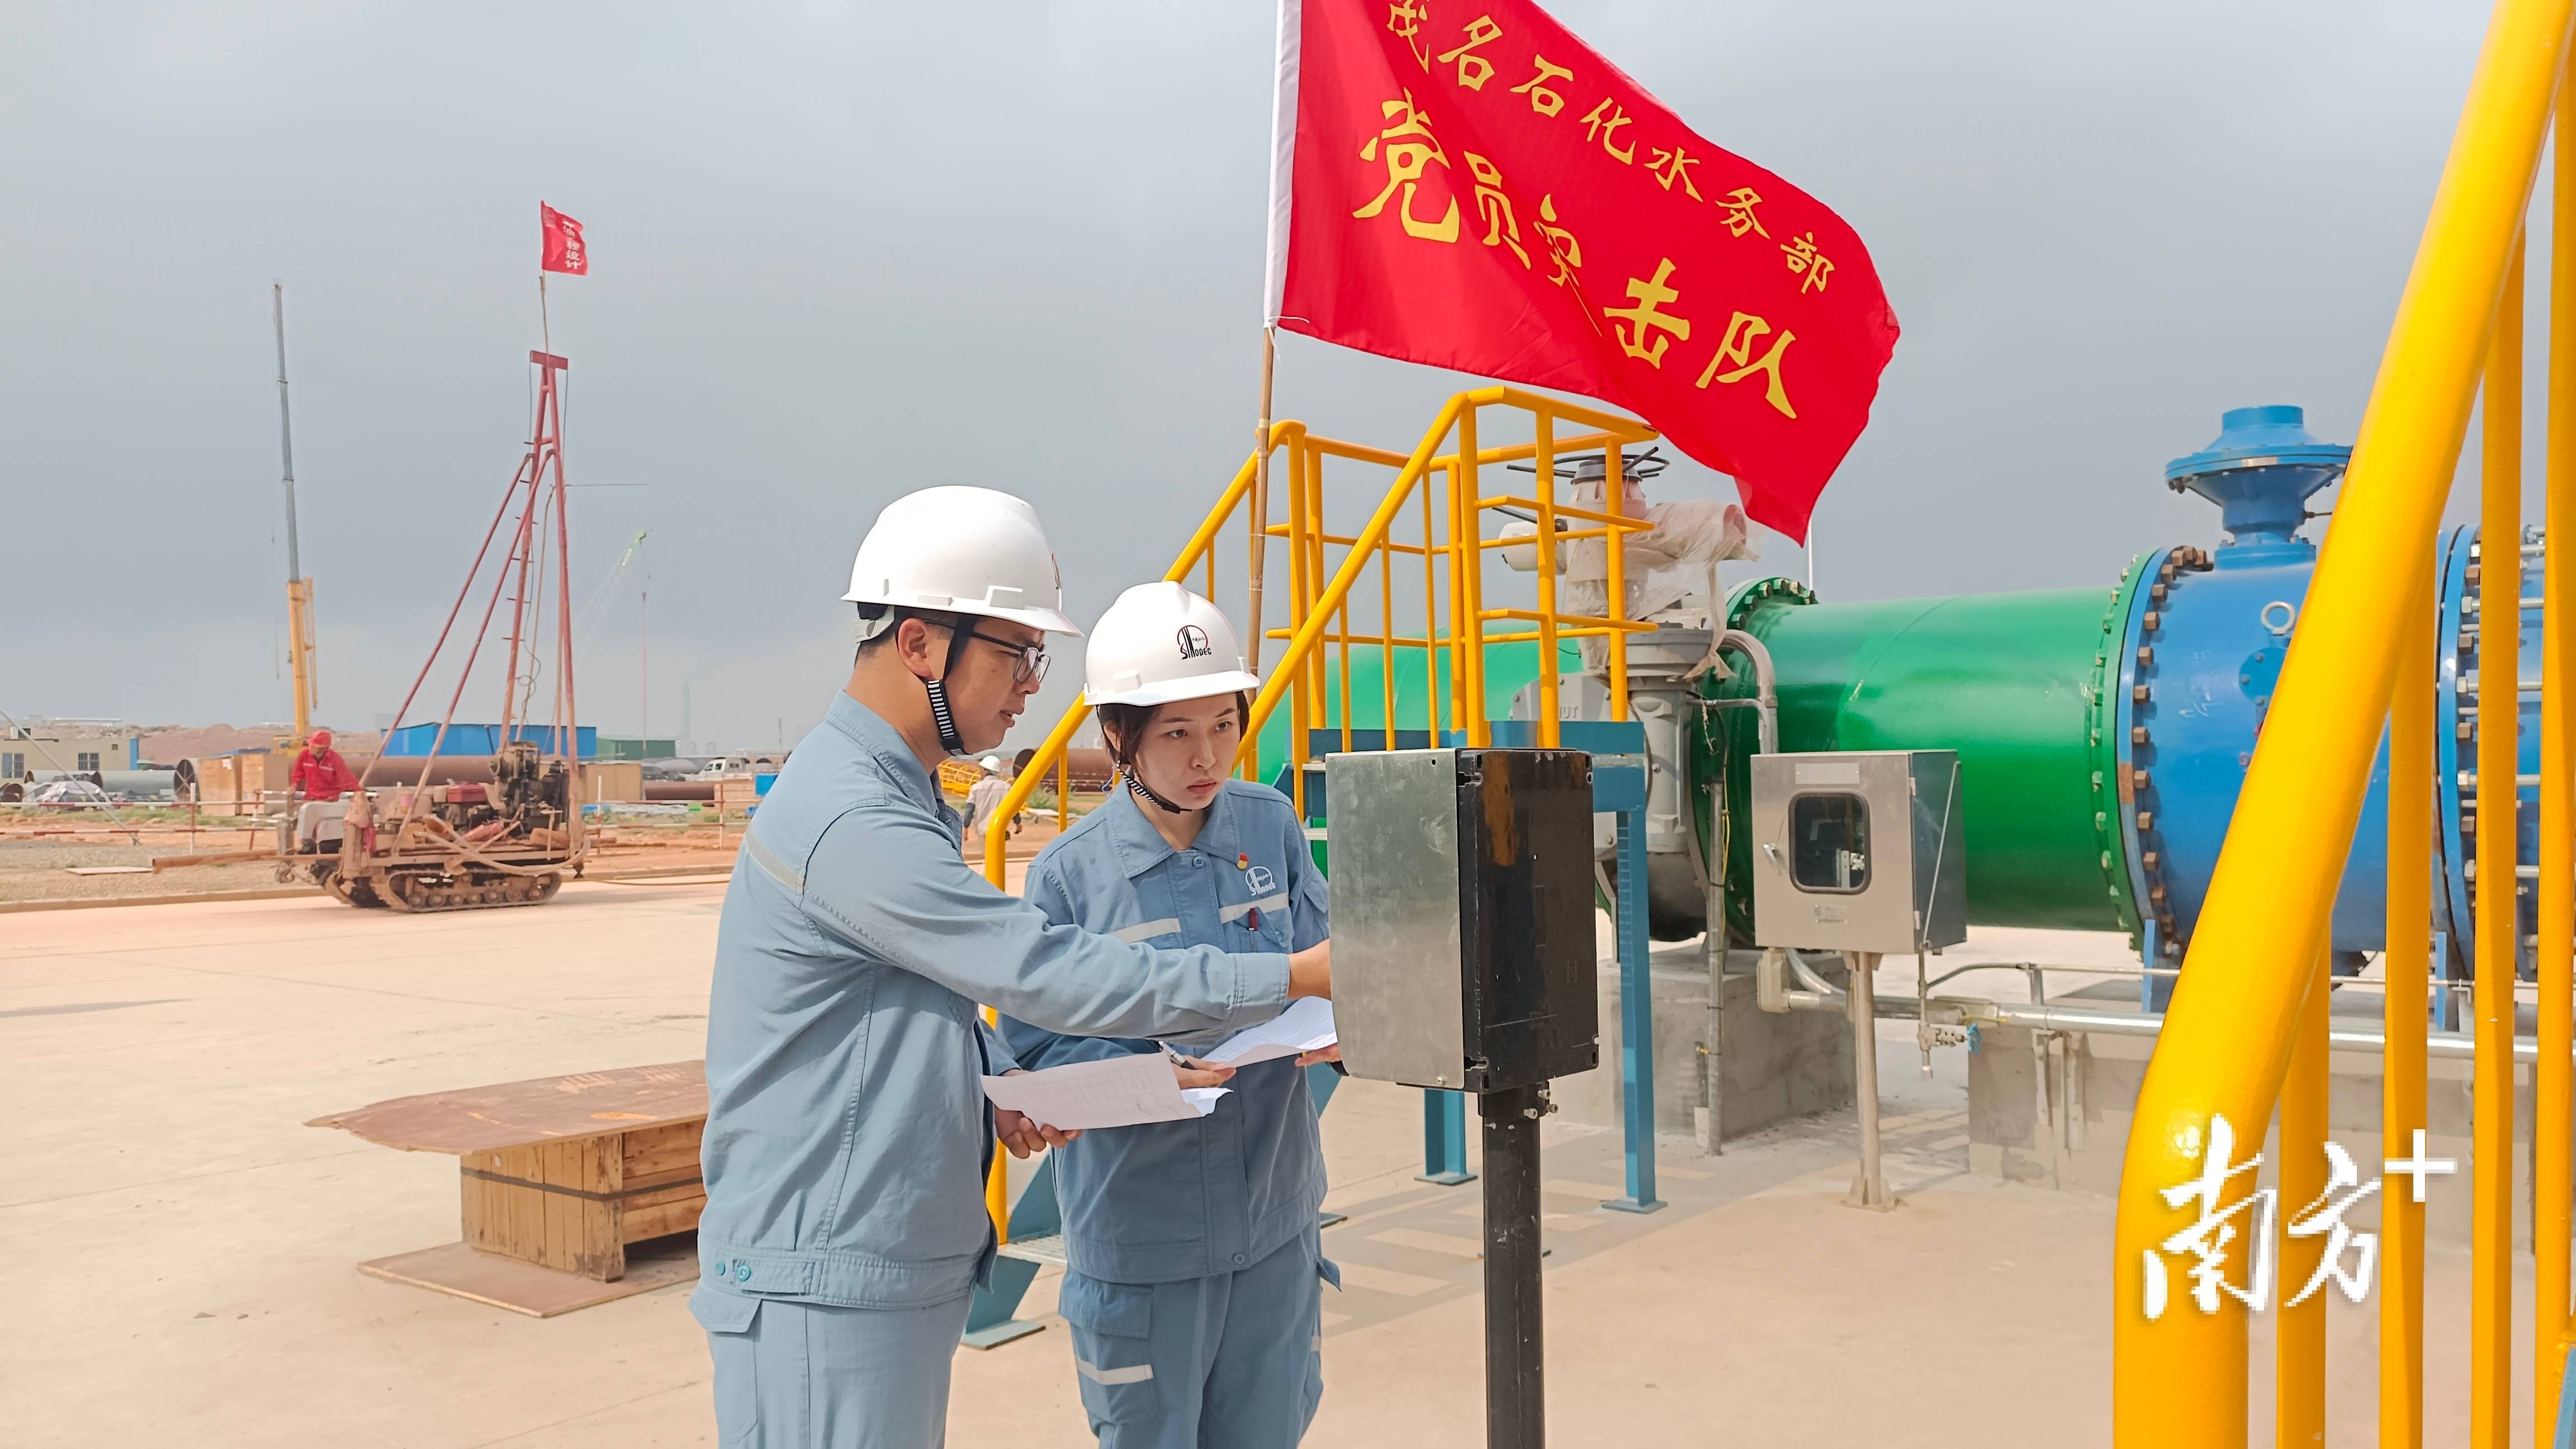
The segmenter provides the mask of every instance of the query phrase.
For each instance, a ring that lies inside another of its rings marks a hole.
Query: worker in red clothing
[[[297,837],[299,853],[317,853],[325,842],[336,852],[341,834],[342,809],[330,807],[360,786],[359,778],[333,746],[333,736],[328,729],[316,729],[291,768],[289,778],[290,805],[301,801],[297,816]]]

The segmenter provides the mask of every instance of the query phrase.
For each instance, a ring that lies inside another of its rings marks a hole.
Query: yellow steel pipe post
[[[2576,87],[2562,77],[2556,120],[2546,415],[2539,833],[2535,957],[2537,992],[2534,1154],[2534,1430],[2539,1442],[2548,1443],[2559,1417],[2562,1379],[2558,1345],[2569,1324],[2571,1281],[2571,1206],[2576,1206],[2576,1062],[2576,870],[2576,755],[2568,690],[2576,681],[2576,620],[2568,612],[2576,597]]]
[[[2230,1300],[2206,1315],[2184,1295],[2147,1320],[2143,1262],[2196,1216],[2161,1193],[2198,1177],[2211,1123],[2220,1115],[2249,1135],[2268,1119],[2285,1073],[2313,945],[2325,927],[2387,711],[2396,664],[2388,648],[2407,603],[2386,581],[2407,574],[2436,527],[2470,408],[2485,341],[2534,174],[2565,49],[2571,0],[2502,0],[2495,12],[2291,649],[2241,794],[2183,974],[2141,1091],[2124,1163],[2113,1261],[2115,1442],[2125,1449],[2242,1446],[2247,1432],[2247,1314]]]
[[[2311,953],[2310,980],[2281,1096],[2279,1118],[2275,1372],[2276,1446],[2304,1449],[2324,1443],[2326,1363],[2326,1301],[2322,1290],[2293,1306],[2290,1300],[2303,1290],[2323,1259],[2325,1240],[2318,1236],[2290,1237],[2289,1225],[2325,1193],[2330,1075],[2330,940],[2323,935]]]
[[[2522,247],[2516,243],[2489,335],[2483,403],[2476,758],[2475,881],[2473,1190],[2470,1397],[2472,1446],[2502,1449],[2509,1435],[2511,1390],[2513,1055],[2518,954],[2518,643],[2521,591],[2520,547],[2523,308]]]
[[[1605,528],[1603,544],[1606,551],[1607,618],[1615,623],[1626,619],[1624,534],[1616,525]],[[1626,670],[1626,632],[1613,628],[1607,638],[1609,716],[1612,721],[1625,721],[1629,715]],[[1621,446],[1614,441],[1605,449],[1605,511],[1614,518],[1624,517],[1624,461]],[[1711,599],[1712,630],[1719,627],[1713,616],[1718,601]]]
[[[1383,698],[1381,748],[1395,749],[1396,705],[1395,630],[1392,612],[1393,608],[1392,551],[1382,547],[1379,552],[1381,579],[1381,679]]]
[[[1439,743],[1442,698],[1439,681],[1440,639],[1436,579],[1437,565],[1435,515],[1435,488],[1427,475],[1420,485],[1423,519],[1423,549],[1422,558],[1425,619],[1423,657],[1426,674],[1425,712],[1426,728],[1433,746]]]
[[[1350,595],[1346,590],[1335,613],[1336,638],[1337,686],[1333,696],[1338,702],[1340,742],[1344,753],[1354,749],[1351,659],[1351,612]],[[1323,507],[1321,457],[1316,460],[1316,514],[1320,528]],[[1355,546],[1346,546],[1345,563],[1364,566],[1369,552]],[[1323,573],[1324,544],[1319,535],[1317,546],[1319,574]]]
[[[1466,700],[1467,745],[1481,749],[1492,742],[1487,718],[1482,594],[1483,522],[1477,412],[1472,406],[1460,408],[1457,418],[1458,453],[1464,464],[1460,472],[1458,525],[1464,532],[1453,541],[1460,551],[1453,557],[1465,580],[1466,611],[1462,620],[1465,628],[1469,684]],[[1552,551],[1539,555],[1539,578],[1551,577]]]
[[[2390,715],[2385,954],[2383,958],[2383,1140],[2385,1157],[2411,1156],[2416,1132],[2426,1130],[2430,1017],[2435,687],[2437,621],[2431,550],[2419,548],[2405,593],[2410,602],[2392,642],[2397,661]],[[2423,1449],[2424,1209],[2408,1186],[2380,1192],[2382,1245],[2379,1284],[2380,1445],[2385,1449]]]
[[[1270,697],[1281,680],[1290,686],[1290,720],[1288,758],[1292,799],[1299,822],[1308,820],[1305,764],[1308,758],[1310,660],[1292,647],[1285,649],[1262,697]],[[1287,473],[1289,492],[1288,546],[1291,572],[1291,621],[1310,619],[1312,599],[1304,534],[1307,528],[1307,505],[1304,481],[1303,440],[1292,440]],[[1267,712],[1256,704],[1255,718],[1243,725],[1245,739],[1254,739]]]
[[[1069,763],[1069,750],[1058,751],[1056,758],[1056,775],[1057,819],[1059,836],[1069,828],[1070,820],[1069,802],[1070,790]]]
[[[1447,635],[1451,657],[1449,727],[1454,731],[1466,731],[1469,672],[1467,660],[1466,599],[1464,576],[1467,556],[1460,544],[1465,532],[1460,522],[1462,502],[1461,467],[1453,461],[1446,470],[1446,510],[1449,542],[1446,549],[1448,571],[1449,629]]]
[[[1295,629],[1281,656],[1283,665],[1307,655],[1326,632],[1334,611],[1344,604],[1370,553],[1382,545],[1414,486],[1425,486],[1430,460],[1456,420],[1465,395],[1451,398],[1363,528],[1342,564]],[[1286,688],[1288,670],[1276,671],[1257,696],[1244,731],[1256,734],[1277,706]]]
[[[1326,550],[1326,532],[1322,478],[1325,454],[1318,450],[1309,450],[1305,460],[1309,527],[1308,539],[1310,584],[1320,589],[1323,580],[1331,576]],[[1331,704],[1330,669],[1323,654],[1317,653],[1314,659],[1314,689],[1311,696],[1315,728],[1329,726]],[[1329,617],[1334,612],[1329,605],[1318,611]],[[1347,633],[1347,617],[1340,621],[1341,632]]]
[[[1546,406],[1535,408],[1537,489],[1537,542],[1540,549],[1537,568],[1539,653],[1538,670],[1539,695],[1538,747],[1552,749],[1560,744],[1560,676],[1555,614],[1556,582],[1553,560],[1557,549],[1555,501],[1557,492],[1553,414]],[[1615,552],[1619,540],[1606,541]]]
[[[1310,530],[1305,482],[1305,445],[1302,439],[1292,446],[1286,483],[1290,499],[1287,539],[1294,582],[1291,612],[1292,624],[1309,616],[1315,584],[1310,575],[1306,536]],[[1306,727],[1307,715],[1315,708],[1310,700],[1312,661],[1301,657],[1292,662],[1298,676],[1293,698],[1297,708],[1296,725],[1300,732]]]
[[[985,1208],[994,1228],[997,1246],[1009,1243],[1008,1154],[996,1148],[988,1169],[985,1187]],[[987,1024],[998,1029],[998,1010],[989,1006],[982,1009],[983,1018]]]

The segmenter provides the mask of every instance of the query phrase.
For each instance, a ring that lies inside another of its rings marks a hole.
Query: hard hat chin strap
[[[946,682],[958,659],[960,637],[966,630],[961,622],[952,621],[948,630],[949,642],[940,678],[922,680],[941,745],[950,757],[962,757],[969,753],[956,728],[946,689]]]
[[[1187,808],[1170,802],[1142,782],[1140,776],[1130,767],[1122,766],[1121,773],[1131,793],[1169,813],[1182,814],[1190,813]]]

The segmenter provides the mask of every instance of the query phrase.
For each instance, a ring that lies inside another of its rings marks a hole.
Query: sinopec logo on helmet
[[[1176,638],[1182,659],[1187,660],[1210,657],[1214,652],[1207,632],[1195,625],[1185,625],[1176,632]]]

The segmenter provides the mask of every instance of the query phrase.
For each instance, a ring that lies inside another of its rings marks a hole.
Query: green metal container
[[[1728,621],[1764,641],[1776,665],[1782,751],[1956,749],[1962,774],[1969,916],[1980,925],[2136,931],[2109,788],[2100,721],[2107,650],[2137,570],[2117,589],[2076,589],[1845,604],[1814,603],[1803,587],[1777,577],[1741,585],[1728,600]],[[1749,806],[1749,757],[1757,740],[1752,709],[1711,710],[1692,751],[1696,779],[1720,770],[1730,814],[1741,820]],[[1737,829],[1710,854],[1727,862],[1730,920],[1742,939],[1751,940],[1749,833]],[[1709,683],[1704,692],[1716,697],[1750,697],[1755,687],[1749,667]]]

